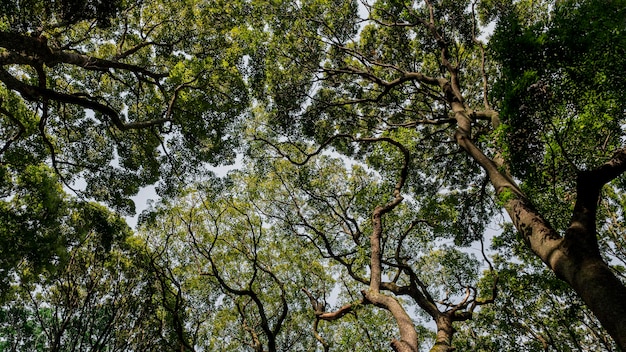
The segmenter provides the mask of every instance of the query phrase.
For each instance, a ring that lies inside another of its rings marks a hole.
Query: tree
[[[314,336],[326,351],[335,348],[346,350],[378,350],[384,347],[394,326],[394,318],[407,316],[400,301],[380,295],[392,308],[393,314],[368,308],[377,303],[369,293],[363,299],[360,287],[367,279],[369,241],[365,240],[362,233],[340,233],[349,229],[367,232],[368,215],[372,211],[367,202],[381,197],[375,180],[362,169],[344,170],[339,160],[326,159],[306,170],[300,170],[287,162],[276,162],[263,166],[251,163],[248,169],[229,175],[227,183],[218,187],[214,184],[198,186],[174,203],[162,203],[144,223],[143,230],[154,251],[170,262],[163,265],[178,277],[184,297],[196,296],[199,288],[193,282],[209,284],[209,292],[221,292],[218,296],[207,300],[206,296],[193,306],[202,308],[209,318],[198,329],[203,331],[213,324],[214,328],[205,332],[205,341],[227,328],[229,337],[220,344],[213,343],[207,348],[227,350],[312,350],[315,345]],[[409,229],[398,244],[389,239],[386,247],[392,254],[407,241],[418,241]],[[467,297],[461,305],[450,304],[454,309],[439,314],[453,317],[474,303],[474,297]],[[415,280],[412,294],[432,310],[436,310],[433,297],[424,298]],[[470,258],[462,255],[457,267],[474,263]],[[325,201],[322,195],[335,194],[334,201]],[[415,328],[412,323],[405,322],[406,330]],[[421,342],[429,343],[429,337],[420,336]],[[339,178],[346,178],[346,183],[336,182]],[[416,277],[411,268],[405,268]],[[314,333],[309,333],[312,324]]]
[[[204,165],[228,162],[234,159],[235,140],[230,131],[247,104],[247,93],[238,67],[245,52],[244,32],[233,30],[242,11],[238,4],[205,6],[199,1],[174,2],[142,1],[123,3],[91,1],[32,2],[32,8],[21,2],[7,1],[2,4],[8,9],[1,23],[0,44],[2,51],[0,63],[2,133],[1,166],[8,180],[17,176],[26,166],[49,162],[65,186],[110,205],[127,214],[134,213],[134,204],[127,198],[137,193],[139,188],[163,180],[163,193],[181,178],[193,177]],[[222,10],[222,5],[231,9],[232,18],[223,21],[217,12]],[[77,179],[86,182],[84,190],[73,186]],[[78,6],[84,8],[76,18],[70,10]],[[12,193],[10,181],[4,193]]]
[[[146,257],[139,242],[132,236],[129,228],[120,217],[95,204],[88,204],[82,212],[74,212],[66,224],[68,233],[81,235],[76,241],[66,244],[47,267],[37,270],[25,260],[9,273],[13,280],[0,309],[0,350],[5,351],[100,351],[157,350],[168,344],[168,340],[162,336],[160,326],[160,301],[154,302],[154,297],[159,298],[149,277],[142,269],[142,259]],[[65,233],[56,233],[60,240]]]
[[[90,3],[84,18],[67,18],[61,1],[42,16],[18,6],[5,13],[0,34],[2,140],[3,212],[23,217],[1,223],[3,240],[33,224],[28,213],[41,224],[60,224],[73,205],[64,207],[57,177],[69,187],[82,176],[86,183],[84,194],[127,214],[133,210],[127,198],[141,186],[159,181],[164,203],[144,218],[143,239],[147,243],[140,272],[151,279],[150,298],[158,328],[150,333],[162,345],[185,350],[223,348],[258,350],[317,346],[323,349],[380,349],[382,339],[393,336],[392,349],[413,352],[425,346],[441,352],[458,347],[481,349],[581,349],[591,346],[626,349],[626,297],[622,227],[626,152],[622,145],[623,131],[624,13],[624,1],[341,1],[328,0],[225,2],[127,2],[110,11]],[[247,168],[218,186],[203,166],[233,159],[235,145],[243,140]],[[507,212],[519,236],[508,227],[492,238],[491,260],[482,246],[478,251],[486,268],[469,251],[485,242],[487,229],[502,208]],[[494,22],[496,30],[488,44],[481,42],[480,27]],[[58,187],[49,192],[36,188],[38,178]],[[507,337],[497,341],[482,324],[488,324]],[[24,317],[24,330],[36,335],[41,330]],[[217,342],[215,327],[224,327],[229,336]],[[425,320],[436,324],[436,334],[426,332]],[[307,322],[314,326],[310,335],[300,333]],[[424,319],[410,314],[414,306]],[[25,258],[35,245],[16,257]],[[65,243],[55,247],[71,253]],[[330,303],[329,292],[340,292]],[[333,273],[315,276],[317,270]],[[38,232],[24,232],[35,239]]]
[[[200,350],[249,351],[312,350],[315,344],[307,329],[309,312],[306,298],[299,290],[305,284],[319,281],[325,274],[314,269],[327,270],[323,266],[312,264],[315,257],[310,249],[299,247],[299,242],[278,236],[281,230],[263,221],[267,219],[257,212],[256,198],[237,177],[233,179],[237,186],[229,187],[218,181],[212,185],[189,189],[175,201],[159,204],[143,222],[141,232],[153,254],[152,261],[156,279],[175,303],[164,302],[164,306],[177,320],[179,340],[184,340],[183,335],[191,336],[184,350]],[[293,258],[296,252],[301,259]]]
[[[90,236],[99,236],[93,242],[98,244],[98,248],[109,250],[113,242],[118,241],[121,234],[119,219],[111,219],[111,215],[100,205],[71,198],[61,189],[57,177],[52,170],[44,165],[30,165],[23,170],[13,186],[14,194],[5,196],[0,205],[2,255],[0,266],[3,274],[0,283],[0,298],[4,299],[6,295],[11,293],[11,285],[17,282],[25,283],[43,273],[55,273],[58,267],[62,267],[67,264],[73,247],[79,246]],[[15,276],[21,278],[16,281]]]
[[[600,250],[604,224],[621,213],[598,208],[601,190],[607,185],[610,193],[620,194],[626,154],[621,147],[623,109],[621,84],[602,90],[602,83],[618,79],[623,71],[623,43],[612,34],[622,31],[624,5],[620,2],[483,2],[477,9],[472,2],[412,2],[381,1],[361,6],[369,14],[365,24],[361,24],[356,3],[306,2],[271,29],[278,39],[267,60],[267,129],[272,137],[258,136],[295,163],[304,163],[326,147],[366,162],[389,180],[402,162],[389,153],[379,156],[373,147],[365,147],[353,142],[388,139],[405,147],[411,164],[403,174],[408,175],[405,188],[389,188],[389,205],[402,200],[401,193],[416,199],[418,209],[426,207],[427,200],[453,194],[457,201],[474,193],[493,198],[506,210],[528,248],[575,291],[622,349],[626,345],[625,316],[626,289],[618,277],[620,269],[608,265]],[[453,208],[459,213],[457,245],[481,238],[488,218],[490,204],[458,201]],[[497,62],[489,61],[484,45],[478,40],[478,9],[484,20],[498,19],[496,33],[503,33],[492,48]],[[601,23],[607,27],[592,25],[583,42],[575,42],[579,23]],[[314,140],[319,147],[307,150],[297,139]],[[495,95],[489,96],[494,79],[500,83]],[[305,50],[310,53],[303,56],[284,56]],[[534,16],[541,7],[550,16]],[[621,239],[608,247],[621,247]],[[519,50],[527,52],[529,56],[519,56]],[[485,186],[489,183],[493,188],[493,195]]]
[[[222,10],[221,3],[211,7],[196,1],[175,2],[147,1],[3,1],[0,22],[0,207],[0,241],[2,245],[2,294],[7,287],[13,270],[23,261],[37,273],[45,266],[49,269],[65,260],[68,251],[84,234],[65,231],[65,223],[74,213],[84,211],[86,199],[102,202],[124,215],[135,213],[134,204],[129,198],[143,186],[162,181],[159,190],[165,194],[190,178],[202,178],[206,164],[228,163],[233,160],[236,141],[231,132],[248,100],[238,65],[245,50],[245,41],[236,39],[237,31],[232,31],[239,8],[233,3],[233,22],[221,21],[216,9]],[[62,186],[78,196],[78,200],[69,199],[62,193]]]

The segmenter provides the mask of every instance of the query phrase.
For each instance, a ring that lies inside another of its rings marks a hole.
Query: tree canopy
[[[71,1],[1,1],[0,31],[0,243],[0,350],[221,351],[425,351],[553,351],[626,349],[626,240],[624,229],[626,150],[625,144],[626,2],[622,0],[346,1],[323,0],[221,1],[185,0]],[[155,185],[160,198],[141,214],[137,229],[130,229],[122,218],[137,211],[131,198],[144,186]],[[208,168],[237,161],[237,169],[219,178]]]

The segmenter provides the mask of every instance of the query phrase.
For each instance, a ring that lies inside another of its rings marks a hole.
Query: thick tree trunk
[[[447,314],[442,314],[436,318],[436,324],[437,328],[436,341],[430,352],[449,352],[455,350],[452,346],[452,340],[454,332],[454,329],[452,324],[453,322],[452,318]]]
[[[593,313],[622,350],[626,350],[626,288],[614,274],[601,257],[597,240],[596,227],[596,214],[601,188],[608,182],[622,173],[626,163],[626,152],[620,149],[612,159],[597,169],[579,173],[577,183],[577,198],[569,228],[565,232],[565,236],[561,237],[547,223],[528,203],[525,199],[512,199],[504,204],[515,225],[533,252],[553,270],[557,276],[569,284]]]
[[[568,282],[598,319],[602,325],[615,340],[618,345],[622,350],[626,351],[626,288],[615,276],[611,270],[601,258],[590,258],[579,261],[577,269],[573,274],[573,282]]]
[[[554,238],[555,232],[544,223],[536,220],[541,217],[536,214],[528,214],[520,216],[519,212],[509,211],[517,229],[524,238],[531,249],[560,278],[569,284],[593,313],[622,350],[626,350],[626,288],[614,274],[598,253],[597,248],[597,243],[593,244],[581,240],[572,228],[568,229],[565,237],[558,239]],[[547,235],[537,235],[542,233]]]
[[[544,220],[530,208],[517,205],[512,207],[506,207],[516,227],[532,251],[560,278],[569,284],[598,319],[602,325],[613,338],[622,350],[626,350],[626,288],[613,273],[601,257],[597,249],[597,242],[589,243],[581,238],[579,231],[575,231],[576,222],[569,228],[564,238],[558,238],[556,232],[546,224]],[[507,204],[521,202],[514,199]],[[524,207],[525,211],[519,209]]]
[[[593,313],[622,350],[626,351],[626,287],[614,274],[602,258],[599,251],[596,232],[596,214],[601,188],[606,184],[626,171],[626,149],[617,150],[612,159],[596,169],[579,173],[577,183],[577,199],[569,228],[565,232],[565,236],[560,236],[533,206],[509,175],[491,159],[484,154],[471,140],[471,125],[469,115],[462,103],[457,100],[451,103],[458,126],[455,136],[457,143],[484,169],[515,226],[530,249],[560,278],[569,284]]]

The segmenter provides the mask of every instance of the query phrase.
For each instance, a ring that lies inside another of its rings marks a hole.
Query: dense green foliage
[[[567,191],[564,187],[554,188],[554,184],[573,186],[577,170],[594,167],[608,159],[616,148],[621,146],[621,121],[626,104],[621,86],[624,76],[626,39],[620,34],[626,27],[626,4],[621,1],[565,1],[557,7],[551,17],[531,22],[520,11],[512,10],[501,20],[490,43],[496,59],[502,63],[502,78],[497,83],[496,92],[502,99],[501,119],[506,124],[505,129],[514,175],[525,179],[530,187],[537,188],[536,193],[551,197],[553,203],[565,197]]]
[[[102,27],[108,27],[112,18],[117,16],[120,9],[127,4],[121,0],[113,0],[109,1],[97,0],[70,0],[52,1],[30,0],[23,1],[7,0],[2,0],[0,3],[0,12],[3,14],[5,23],[12,30],[17,32],[34,31],[41,31],[45,28],[59,24],[74,24],[84,20],[96,20],[98,25]]]
[[[32,1],[0,1],[0,326],[0,351],[378,351],[392,348],[396,351],[535,351],[614,350],[625,345],[626,332],[614,327],[602,307],[591,305],[584,280],[574,275],[596,259],[622,290],[626,272],[624,157],[626,42],[626,2],[622,0],[516,1],[504,0],[407,1],[263,0],[241,1],[165,0],[111,1]],[[136,213],[132,197],[144,186],[156,184],[159,199],[140,215],[138,228],[131,230],[121,217]],[[219,178],[208,167],[232,164],[237,159],[239,168]],[[607,302],[626,300],[616,292]],[[592,192],[598,178],[598,195]]]
[[[140,187],[162,180],[161,187],[164,193],[197,174],[208,164],[220,164],[234,161],[236,140],[230,133],[247,104],[247,93],[238,67],[245,52],[245,42],[236,41],[239,34],[233,23],[219,21],[215,8],[207,8],[196,1],[177,3],[174,17],[165,9],[175,4],[161,3],[129,3],[111,22],[109,28],[98,28],[92,20],[66,24],[52,17],[45,32],[3,32],[2,80],[9,89],[2,88],[2,152],[3,173],[9,180],[26,167],[49,160],[63,183],[69,187],[80,178],[86,185],[80,192],[87,196],[106,203],[125,214],[133,214],[135,205],[127,198],[137,193]],[[34,53],[21,51],[26,46]]]

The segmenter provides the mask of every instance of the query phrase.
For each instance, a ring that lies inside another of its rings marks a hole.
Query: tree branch
[[[565,235],[565,244],[566,248],[570,247],[576,242],[590,254],[600,258],[600,253],[596,233],[596,213],[602,187],[614,179],[618,177],[626,171],[626,148],[621,148],[616,150],[612,158],[597,168],[592,170],[579,172],[577,176],[577,196],[571,221]]]
[[[0,67],[0,79],[9,89],[17,91],[26,99],[34,101],[41,99],[47,99],[56,101],[62,103],[67,103],[77,105],[103,114],[109,117],[111,121],[119,130],[123,131],[135,129],[141,129],[162,124],[171,120],[165,118],[143,121],[137,121],[129,123],[123,122],[117,112],[112,108],[107,105],[76,95],[60,93],[50,89],[34,86],[24,83],[12,76],[9,72]]]

